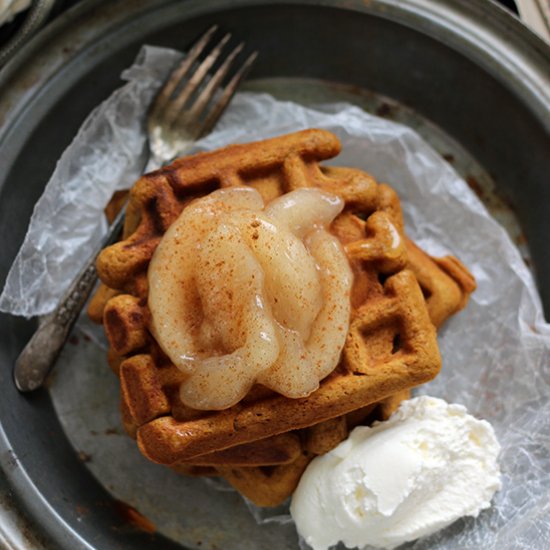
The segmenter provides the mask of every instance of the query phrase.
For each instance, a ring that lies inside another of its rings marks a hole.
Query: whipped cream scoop
[[[493,494],[502,487],[497,459],[500,449],[492,425],[468,414],[465,407],[427,396],[422,396],[404,402],[389,420],[366,427],[356,427],[347,439],[330,452],[313,460],[305,472],[293,496],[290,511],[300,534],[314,550],[324,550],[341,540],[349,548],[371,546],[391,549],[401,544],[433,533],[449,525],[462,516],[477,516],[481,510],[489,507]]]

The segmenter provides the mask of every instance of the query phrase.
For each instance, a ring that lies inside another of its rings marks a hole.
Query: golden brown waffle
[[[414,270],[424,276],[424,293],[429,292],[433,303],[453,312],[466,302],[469,286],[459,285],[459,300],[439,300],[445,285],[430,287],[429,269],[421,269],[425,261],[440,274],[441,268],[420,251],[415,261],[408,263],[399,201],[392,189],[359,170],[321,167],[318,162],[338,154],[340,146],[336,137],[322,130],[311,130],[252,144],[238,145],[176,161],[173,165],[142,177],[132,189],[124,240],[103,251],[98,261],[98,271],[107,288],[96,304],[96,319],[102,318],[111,345],[110,362],[120,373],[124,426],[137,437],[141,451],[151,460],[191,473],[211,473],[213,467],[238,487],[237,481],[260,471],[272,481],[266,491],[284,495],[296,477],[282,474],[301,471],[311,456],[322,448],[322,438],[315,439],[315,428],[309,428],[305,444],[303,433],[298,454],[287,451],[277,459],[260,453],[255,464],[270,464],[269,469],[244,468],[243,451],[270,447],[258,442],[293,435],[288,433],[324,422],[332,427],[333,443],[342,437],[342,417],[434,378],[440,367],[436,338]],[[240,403],[224,411],[208,412],[192,410],[180,404],[177,391],[184,375],[173,366],[150,335],[146,276],[148,264],[162,235],[188,202],[221,187],[248,185],[255,187],[267,201],[299,187],[316,187],[333,192],[344,199],[346,206],[331,228],[344,244],[355,275],[350,330],[341,363],[311,396],[292,400],[257,386]],[[450,270],[448,279],[454,284],[460,269]],[[101,300],[113,295],[103,311]]]
[[[469,297],[476,287],[475,280],[468,270],[457,258],[450,256],[439,258],[430,257],[411,240],[406,237],[406,242],[408,258],[408,267],[415,275],[425,298],[430,318],[436,327],[442,326],[443,322],[466,306]]]
[[[289,497],[295,489],[304,470],[314,457],[328,452],[346,438],[351,430],[358,425],[369,424],[375,420],[387,420],[399,406],[402,401],[410,398],[411,391],[407,389],[388,397],[381,401],[299,431],[302,441],[302,455],[296,457],[292,464],[266,464],[261,467],[255,467],[249,462],[239,467],[231,463],[209,470],[198,470],[188,465],[187,475],[221,475],[237,490],[258,506],[277,506]],[[438,326],[465,306],[470,293],[475,289],[475,281],[464,266],[455,258],[449,257],[439,259],[430,257],[407,238],[408,266],[416,275],[425,298],[432,322]],[[455,269],[443,270],[440,266],[450,263]],[[272,439],[262,440],[262,446]]]
[[[302,443],[302,451],[291,464],[277,465],[268,465],[261,467],[239,467],[229,464],[219,466],[213,471],[187,469],[187,475],[219,475],[225,478],[232,486],[256,505],[264,507],[272,507],[281,504],[293,493],[304,471],[312,459],[329,451],[335,447],[348,436],[349,431],[358,425],[369,424],[375,420],[387,420],[403,400],[410,398],[410,390],[406,389],[391,396],[376,404],[372,404],[343,416],[331,419],[305,429],[301,431]]]
[[[314,456],[304,452],[296,461],[288,465],[253,468],[239,468],[223,467],[217,468],[218,475],[223,477],[238,491],[258,506],[265,507],[272,507],[283,503],[294,491],[305,469]]]
[[[435,326],[439,329],[443,322],[465,307],[470,295],[476,288],[475,280],[469,271],[456,257],[448,256],[438,258],[429,256],[410,239],[405,237],[407,253],[407,267],[415,274],[426,302],[430,318]],[[107,302],[120,293],[101,283],[90,301],[87,313],[94,322],[101,323]],[[121,356],[114,354],[109,363],[117,374]]]
[[[188,471],[192,475],[221,475],[237,490],[258,506],[277,506],[289,497],[295,489],[304,470],[314,457],[328,452],[346,438],[351,430],[358,425],[370,424],[374,420],[387,420],[399,406],[401,402],[411,397],[410,389],[406,389],[375,403],[302,430],[302,456],[297,457],[291,465],[274,465],[270,467],[238,467],[226,464],[213,471]],[[423,293],[432,322],[438,327],[445,321],[465,306],[470,294],[475,288],[475,281],[466,268],[455,257],[431,258],[407,238],[408,266],[416,275]],[[452,269],[444,269],[445,265],[451,265]]]

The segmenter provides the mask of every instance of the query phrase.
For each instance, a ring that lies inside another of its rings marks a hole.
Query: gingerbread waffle
[[[425,277],[423,294],[406,253],[409,246],[405,240],[399,202],[392,189],[359,170],[320,167],[319,162],[339,153],[339,141],[329,132],[312,130],[253,144],[235,146],[182,159],[170,166],[142,177],[132,189],[124,240],[104,250],[98,261],[98,272],[107,288],[103,296],[113,296],[104,308],[96,307],[96,317],[102,317],[111,346],[110,363],[120,368],[123,417],[128,431],[136,436],[141,450],[150,460],[192,473],[216,471],[229,478],[244,465],[270,466],[269,478],[277,479],[282,469],[291,470],[321,449],[312,445],[314,429],[310,427],[324,421],[337,425],[343,416],[403,392],[434,377],[441,366],[434,329],[424,302],[425,293],[447,311],[455,311],[466,302],[469,286],[456,283],[460,269],[448,270],[448,277],[458,288],[459,299],[438,301],[444,286],[430,288],[429,270],[416,269]],[[149,332],[150,315],[147,306],[147,265],[164,232],[190,201],[218,188],[247,185],[255,187],[267,201],[299,187],[316,187],[338,194],[347,206],[331,228],[344,244],[355,276],[350,329],[341,362],[312,395],[299,399],[289,399],[257,386],[238,404],[224,411],[196,411],[183,406],[178,399],[178,387],[184,375],[171,364]],[[280,438],[279,457],[259,452],[264,443]],[[309,440],[300,435],[297,446],[295,431],[309,428]],[[241,468],[249,474],[258,468]],[[445,317],[440,313],[437,324]]]
[[[208,470],[188,464],[184,473],[195,476],[214,475],[222,476],[238,491],[258,506],[270,507],[279,505],[293,493],[305,468],[314,457],[328,452],[346,438],[351,430],[358,425],[370,424],[374,420],[387,420],[399,406],[401,402],[411,397],[411,390],[407,389],[390,396],[377,403],[373,403],[342,416],[325,421],[297,432],[301,440],[301,451],[291,463],[252,464],[257,455],[250,455],[247,464],[235,465],[231,456],[229,462]],[[432,321],[438,328],[450,317],[459,311],[466,305],[469,295],[475,288],[475,281],[466,268],[455,257],[431,258],[410,240],[406,239],[408,258],[408,266],[417,276]],[[273,437],[255,443],[264,447]],[[447,265],[451,265],[452,269],[443,269]],[[240,449],[240,445],[227,450]],[[275,441],[272,448],[278,447]]]
[[[397,409],[401,402],[411,397],[411,390],[405,389],[378,402],[299,431],[301,438],[301,453],[289,464],[276,464],[253,467],[247,467],[224,464],[210,471],[200,470],[188,465],[187,475],[219,475],[225,478],[232,486],[256,505],[264,507],[277,506],[286,500],[294,491],[306,467],[314,457],[328,452],[345,439],[354,427],[388,419]],[[468,271],[457,259],[452,257],[438,258],[431,258],[407,238],[407,249],[409,253],[408,267],[417,275],[432,322],[438,327],[451,316],[459,311],[466,305],[469,295],[475,288],[475,281]],[[444,272],[441,266],[451,264],[454,268]]]
[[[457,258],[450,256],[439,258],[430,257],[411,240],[406,237],[406,243],[408,259],[408,268],[415,274],[426,301],[429,315],[434,325],[438,328],[450,317],[465,307],[469,297],[476,287],[475,280],[468,270]]]

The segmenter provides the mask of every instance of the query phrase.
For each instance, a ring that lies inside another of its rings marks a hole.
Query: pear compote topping
[[[256,382],[290,398],[305,397],[318,388],[319,384],[337,365],[348,332],[352,275],[343,246],[326,228],[343,209],[344,202],[335,195],[313,188],[300,189],[286,194],[265,205],[259,193],[254,188],[236,187],[218,190],[189,204],[163,237],[154,254],[148,270],[149,290],[148,302],[152,317],[151,330],[161,347],[175,365],[187,375],[181,386],[180,397],[184,404],[195,409],[218,410],[229,407],[241,400]]]

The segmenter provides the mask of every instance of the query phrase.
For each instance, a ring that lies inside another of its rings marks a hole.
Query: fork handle
[[[97,280],[97,273],[95,265],[98,254],[105,247],[115,242],[121,233],[125,217],[126,206],[125,204],[111,225],[108,232],[98,247],[90,257],[78,276],[73,281],[59,304],[53,312],[41,318],[37,329],[16,360],[14,371],[15,384],[19,390],[25,392],[34,390],[41,386],[47,375],[50,371]]]

